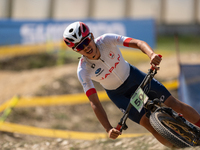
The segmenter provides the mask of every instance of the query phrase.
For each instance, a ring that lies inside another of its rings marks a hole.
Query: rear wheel
[[[181,148],[188,147],[189,147],[193,145],[194,133],[190,132],[188,128],[182,124],[181,124],[176,120],[167,114],[162,112],[155,112],[151,114],[150,118],[150,122],[153,128],[162,136],[174,145]]]

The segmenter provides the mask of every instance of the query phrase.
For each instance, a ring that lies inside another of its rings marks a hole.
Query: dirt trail
[[[56,67],[39,69],[33,69],[35,70],[17,72],[11,71],[0,71],[0,92],[1,90],[0,96],[1,100],[0,101],[1,103],[11,98],[15,95],[29,96],[33,96],[41,87],[53,82],[56,79],[64,75],[71,75],[76,76],[76,71],[77,65],[75,64],[71,64],[67,65],[61,66]]]

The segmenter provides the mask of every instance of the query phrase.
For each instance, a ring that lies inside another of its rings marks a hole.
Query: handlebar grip
[[[118,124],[116,128],[118,131],[121,131],[122,125]]]
[[[152,65],[150,69],[153,70],[155,69]],[[160,54],[157,55],[161,58],[162,58],[162,55]]]
[[[161,58],[162,58],[162,55],[160,54],[157,55]]]

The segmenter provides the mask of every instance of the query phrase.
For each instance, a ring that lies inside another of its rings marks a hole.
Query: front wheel
[[[170,142],[175,146],[180,148],[189,147],[194,145],[193,141],[194,137],[194,133],[191,132],[187,127],[182,124],[181,124],[176,120],[169,115],[165,113],[161,112],[155,112],[151,114],[150,119],[150,123],[155,130],[162,136]]]

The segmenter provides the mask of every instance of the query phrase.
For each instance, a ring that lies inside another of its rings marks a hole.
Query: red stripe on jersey
[[[129,47],[129,44],[132,39],[133,38],[129,38],[125,39],[125,40],[123,44],[124,46]]]
[[[95,88],[93,88],[89,89],[86,93],[87,97],[88,97],[93,94],[96,93],[97,93]]]

